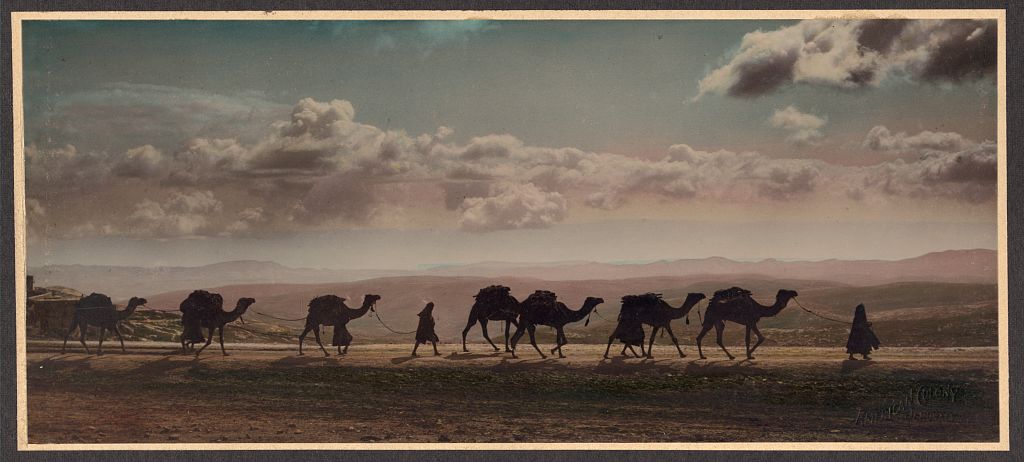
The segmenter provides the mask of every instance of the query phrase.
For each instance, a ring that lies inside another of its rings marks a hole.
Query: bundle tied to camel
[[[87,309],[110,308],[114,306],[110,297],[99,293],[92,293],[89,295],[81,298],[75,306],[76,310]]]
[[[501,306],[502,310],[513,316],[518,314],[505,307],[509,304],[505,303],[511,298],[510,288],[502,285],[491,285],[480,290],[474,297],[478,304],[497,306]]]
[[[752,294],[751,291],[735,286],[730,288],[721,290],[715,292],[710,302],[710,304],[726,303],[741,298],[750,298]]]
[[[642,314],[644,310],[648,310],[658,306],[662,299],[661,294],[651,293],[637,295],[629,295],[625,296],[621,299],[622,305],[618,318],[618,324],[613,336],[619,339],[623,344],[634,346],[640,346],[644,343],[645,335],[642,325]]]
[[[346,325],[348,320],[343,318],[347,315],[344,311],[345,303],[346,299],[335,295],[323,295],[315,298],[310,301],[308,307],[309,315],[321,320],[329,320],[329,324],[324,325],[333,325],[332,346],[346,346],[350,345],[354,337],[347,329]]]
[[[552,312],[558,312],[557,295],[551,291],[541,290],[537,290],[527,297],[521,304],[523,313],[538,314]]]
[[[203,290],[195,290],[179,305],[179,309],[182,313],[182,323],[183,327],[182,338],[185,342],[200,343],[206,340],[202,332],[202,323],[203,319],[212,319],[219,311],[223,311],[223,299],[221,295]]]

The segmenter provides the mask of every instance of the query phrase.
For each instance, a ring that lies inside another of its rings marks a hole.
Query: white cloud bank
[[[660,160],[565,148],[532,147],[510,134],[478,136],[462,143],[449,141],[453,130],[442,126],[434,133],[414,136],[357,122],[354,106],[346,100],[317,101],[307,97],[295,105],[288,120],[274,122],[249,144],[236,139],[192,138],[170,153],[145,144],[119,153],[80,152],[73,146],[27,147],[28,196],[47,213],[47,233],[51,236],[101,234],[159,237],[262,234],[372,225],[395,208],[434,211],[462,229],[473,232],[549,227],[566,220],[574,206],[590,207],[607,213],[654,197],[666,201],[757,204],[810,200],[815,198],[918,197],[970,203],[993,200],[995,189],[995,146],[989,142],[974,142],[954,133],[893,133],[884,127],[874,127],[863,142],[866,149],[918,154],[867,167],[847,167],[812,159],[778,158],[764,153],[698,149],[686,144],[672,145]],[[769,123],[791,133],[794,143],[816,140],[826,119],[789,107],[774,113]],[[107,190],[115,200],[132,201],[120,207],[92,200]],[[49,214],[52,204],[64,204],[64,214]]]

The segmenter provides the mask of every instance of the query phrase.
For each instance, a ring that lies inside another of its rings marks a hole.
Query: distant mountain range
[[[783,261],[770,259],[754,262],[744,262],[718,257],[624,264],[590,262],[530,263],[485,262],[466,265],[443,265],[417,271],[389,270],[341,270],[287,267],[274,262],[256,261],[232,261],[197,267],[141,267],[74,265],[50,265],[28,268],[38,286],[66,286],[85,292],[101,292],[117,298],[232,285],[341,283],[389,277],[426,276],[501,278],[523,278],[553,281],[611,280],[658,277],[725,276],[831,281],[840,285],[862,286],[912,281],[994,284],[997,277],[997,254],[993,250],[973,249],[936,252],[905,260],[855,260]]]

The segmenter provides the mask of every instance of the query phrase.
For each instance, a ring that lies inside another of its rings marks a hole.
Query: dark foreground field
[[[770,346],[754,361],[729,361],[715,349],[706,361],[696,360],[696,351],[680,360],[668,346],[659,346],[657,360],[616,359],[599,361],[604,346],[575,344],[565,349],[570,359],[542,360],[525,350],[518,361],[475,344],[471,353],[457,353],[455,345],[442,345],[442,357],[409,358],[407,345],[356,345],[347,357],[297,356],[290,346],[235,346],[229,358],[209,349],[201,359],[175,354],[159,345],[129,345],[129,355],[112,352],[100,357],[78,353],[61,354],[46,343],[28,345],[28,434],[30,443],[227,442],[545,442],[842,441],[994,441],[998,439],[997,353],[995,348],[892,348],[880,350],[873,361],[845,361],[841,349]]]

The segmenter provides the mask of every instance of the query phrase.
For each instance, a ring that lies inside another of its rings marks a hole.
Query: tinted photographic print
[[[13,13],[16,225],[21,231],[18,266],[19,449],[797,449],[1008,450],[1005,85],[1005,12],[1001,10],[828,12],[514,12],[142,12]]]

